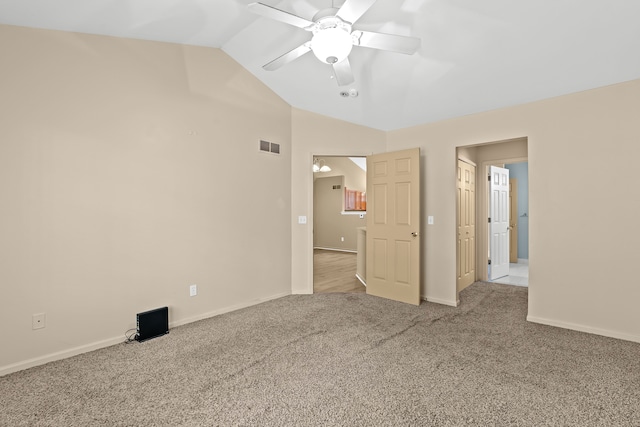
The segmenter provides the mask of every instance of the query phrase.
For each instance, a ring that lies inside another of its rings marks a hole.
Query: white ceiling
[[[350,56],[356,82],[340,89],[333,78],[331,67],[318,61],[311,53],[275,71],[264,71],[262,65],[308,40],[311,35],[302,29],[252,14],[245,6],[253,0],[0,0],[0,23],[15,25],[214,47],[222,49],[294,107],[382,130],[391,130],[508,106],[640,78],[640,0],[378,0],[354,25],[355,29],[414,36],[422,39],[420,50],[411,56],[355,46]],[[311,20],[317,11],[332,6],[332,0],[261,0],[265,3]],[[360,96],[343,98],[338,93],[354,88]],[[345,0],[334,0],[336,7]]]

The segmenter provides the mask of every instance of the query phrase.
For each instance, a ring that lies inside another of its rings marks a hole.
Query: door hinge
[[[488,223],[491,223],[491,219],[490,216],[488,219]]]
[[[488,265],[491,265],[491,261],[490,258],[488,261]]]

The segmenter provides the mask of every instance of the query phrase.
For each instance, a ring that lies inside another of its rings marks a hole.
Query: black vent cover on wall
[[[136,340],[141,342],[169,333],[168,318],[168,306],[136,314],[137,322],[137,329]]]

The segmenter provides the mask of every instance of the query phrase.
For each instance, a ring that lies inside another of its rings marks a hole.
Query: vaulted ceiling
[[[355,78],[355,83],[340,87],[334,78],[331,66],[322,63],[312,54],[305,55],[275,71],[264,71],[263,65],[310,39],[308,31],[249,12],[249,0],[0,0],[0,23],[6,24],[220,48],[294,107],[382,130],[391,130],[518,104],[640,78],[640,0],[377,0],[354,25],[355,29],[419,37],[422,43],[416,54],[408,55],[355,46],[349,57]],[[319,10],[343,5],[344,0],[261,0],[266,4],[311,20]],[[343,97],[340,93],[354,89],[359,95]]]

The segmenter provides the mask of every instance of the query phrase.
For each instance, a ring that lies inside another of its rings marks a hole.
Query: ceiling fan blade
[[[412,37],[364,31],[354,31],[353,34],[358,41],[357,45],[372,48],[408,54],[412,54],[416,52],[420,46],[421,42],[421,39]]]
[[[314,24],[313,22],[293,14],[259,2],[257,2],[248,4],[248,9],[252,12],[275,20],[301,28],[306,29]]]
[[[351,67],[348,58],[345,58],[343,61],[333,64],[333,68],[336,79],[339,86],[349,85],[355,81]]]
[[[360,18],[377,0],[346,0],[342,7],[341,6],[338,12],[337,11],[337,16],[346,21],[352,24]]]
[[[309,41],[288,52],[284,54],[272,61],[264,65],[263,68],[266,70],[271,71],[275,70],[307,53],[311,50],[311,42]]]

